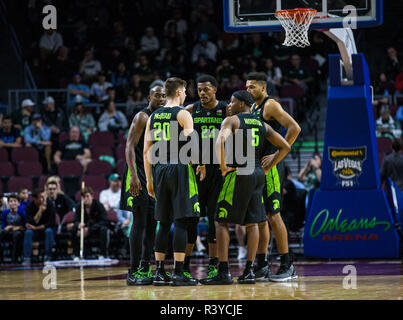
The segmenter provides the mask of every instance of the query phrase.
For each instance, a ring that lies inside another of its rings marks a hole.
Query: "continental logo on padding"
[[[218,218],[227,219],[227,214],[228,216],[227,210],[225,208],[221,208],[219,209]]]
[[[129,196],[131,197],[128,197],[127,201],[127,205],[128,207],[132,207],[133,205],[133,196]]]
[[[344,187],[352,187],[357,184],[358,184],[357,179],[361,175],[363,168],[363,163],[366,159],[367,148],[364,145],[363,147],[349,148],[343,148],[329,147],[328,150],[329,159],[332,163],[333,170],[333,174],[338,178],[340,184]]]
[[[275,199],[274,201],[273,199],[273,210],[275,210],[281,207],[280,206],[279,200]]]
[[[199,202],[196,202],[194,205],[194,212],[196,212],[200,213],[200,206]]]

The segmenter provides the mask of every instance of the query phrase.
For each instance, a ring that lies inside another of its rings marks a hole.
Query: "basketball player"
[[[145,136],[144,149],[144,164],[147,182],[147,189],[149,194],[156,198],[156,204],[155,219],[160,222],[155,241],[155,256],[157,268],[153,281],[153,285],[165,285],[182,286],[197,285],[198,281],[192,278],[190,274],[184,271],[184,261],[188,235],[188,230],[199,220],[200,206],[198,200],[196,177],[187,157],[187,153],[182,150],[195,140],[190,136],[193,132],[193,120],[190,114],[181,107],[186,97],[186,82],[178,78],[170,78],[165,81],[164,86],[167,98],[167,104],[162,108],[154,112],[148,119]],[[172,279],[165,270],[164,265],[171,223],[174,223],[173,247],[174,251],[174,269]],[[186,142],[186,137],[191,138],[190,142]]]
[[[147,285],[152,284],[152,276],[150,262],[152,254],[155,235],[156,222],[154,218],[154,210],[155,202],[153,198],[148,195],[146,185],[146,179],[143,162],[144,135],[146,126],[148,119],[152,113],[165,105],[166,101],[166,97],[164,88],[158,85],[151,88],[148,96],[149,104],[148,106],[136,114],[130,127],[126,144],[126,163],[125,173],[123,181],[121,201],[122,206],[132,207],[133,217],[133,222],[131,227],[129,239],[130,251],[130,262],[131,266],[127,275],[127,285]],[[140,254],[142,259],[139,266]]]
[[[259,224],[259,244],[257,255],[256,278],[260,280],[269,281],[287,281],[297,279],[297,275],[290,259],[288,245],[288,237],[286,228],[280,214],[281,208],[281,183],[284,178],[284,163],[280,162],[269,171],[266,175],[265,185],[263,195],[268,221],[273,232],[279,252],[281,261],[280,267],[276,275],[272,275],[267,260],[267,254],[270,235],[267,221]],[[282,126],[288,129],[285,138],[290,146],[294,143],[301,130],[299,126],[296,122],[281,106],[278,102],[268,96],[266,89],[266,82],[267,78],[264,73],[253,72],[248,74],[247,83],[246,82],[247,91],[251,93],[255,102],[252,108],[252,113],[259,117],[263,121],[271,126],[276,132],[280,132]],[[264,161],[269,162],[276,150],[270,143],[264,146]]]
[[[214,217],[217,201],[223,181],[219,166],[218,161],[214,155],[214,144],[222,122],[226,116],[227,103],[217,100],[216,95],[218,83],[216,79],[210,75],[202,75],[197,80],[197,88],[200,101],[190,104],[186,108],[192,115],[194,123],[194,130],[198,133],[199,141],[199,165],[196,170],[196,174],[200,174],[200,179],[197,180],[198,186],[201,216],[208,216],[208,237],[207,235],[209,256],[208,277],[216,276],[218,259],[217,256],[215,223]],[[189,244],[185,261],[185,269],[189,269],[189,258],[193,250],[193,246]]]
[[[225,180],[218,199],[216,214],[217,228],[217,243],[219,259],[218,275],[199,281],[203,284],[210,285],[220,285],[233,283],[228,264],[228,247],[230,238],[228,228],[228,223],[245,225],[247,234],[247,259],[246,266],[242,275],[238,277],[238,283],[244,284],[255,284],[255,277],[253,269],[253,265],[259,241],[258,223],[266,221],[266,216],[262,200],[262,193],[265,181],[265,173],[261,166],[261,160],[264,142],[266,140],[273,144],[279,149],[267,163],[265,169],[268,170],[286,156],[290,149],[288,143],[268,125],[249,112],[254,101],[252,95],[245,90],[234,92],[229,107],[229,111],[232,116],[228,117],[223,121],[216,144],[216,153],[220,160],[220,168]],[[231,136],[235,136],[234,155],[233,165],[227,166],[224,146],[226,140]],[[241,153],[246,161],[240,163],[238,157]]]

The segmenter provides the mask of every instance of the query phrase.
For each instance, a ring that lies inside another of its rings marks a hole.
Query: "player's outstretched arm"
[[[277,121],[284,127],[288,129],[285,137],[285,139],[291,147],[296,140],[301,131],[301,129],[297,122],[287,113],[277,101],[273,99],[269,99],[266,103],[264,107],[263,114],[263,118],[266,120],[270,120],[274,118]]]
[[[144,139],[144,146],[143,153],[144,167],[146,176],[147,184],[147,190],[150,196],[155,197],[153,185],[152,170],[151,157],[151,153],[150,155],[152,145],[153,145],[151,136],[150,131],[150,117],[147,122],[145,134]]]
[[[136,162],[135,149],[138,144],[142,134],[145,129],[147,123],[148,117],[147,113],[142,112],[137,113],[132,122],[130,127],[126,144],[125,153],[126,162],[130,171],[131,176],[130,179],[130,193],[137,196],[142,187],[141,188],[141,183],[138,177],[137,171],[135,166]]]
[[[225,141],[234,133],[236,129],[238,129],[240,125],[239,118],[235,116],[232,116],[225,118],[221,125],[221,128],[218,135],[215,146],[215,150],[220,163],[220,167],[223,177],[229,172],[235,170],[235,168],[229,168],[226,163],[225,154]]]
[[[270,126],[265,123],[266,133],[266,139],[278,149],[274,154],[268,155],[263,157],[261,161],[262,167],[266,174],[274,165],[275,165],[283,159],[287,155],[291,148],[287,141],[279,134],[273,130]]]

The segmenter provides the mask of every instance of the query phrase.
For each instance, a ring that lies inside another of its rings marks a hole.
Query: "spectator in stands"
[[[114,101],[115,103],[116,97],[116,91],[114,87],[111,87],[106,90],[106,96],[103,97],[102,101],[105,102],[107,100]]]
[[[59,48],[57,56],[50,62],[50,68],[49,75],[51,80],[50,82],[54,87],[61,88],[66,88],[70,80],[70,76],[73,72],[75,68],[73,61],[69,58],[69,49],[64,46]]]
[[[176,23],[172,22],[171,22],[167,25],[167,29],[165,32],[164,36],[167,41],[168,41],[170,50],[174,50],[177,52],[185,51],[186,49],[186,43],[184,35],[178,32]],[[167,44],[163,47],[167,48]]]
[[[148,55],[142,54],[139,57],[139,61],[134,71],[134,73],[139,75],[140,76],[140,80],[145,87],[148,87],[150,84],[154,79],[154,72],[149,63],[149,60],[147,56]]]
[[[34,110],[35,103],[31,100],[30,99],[26,99],[24,100],[23,100],[21,105],[22,109],[14,111],[11,115],[12,121],[14,125],[14,127],[22,131],[23,132],[26,127],[30,125],[31,121],[31,116]]]
[[[85,138],[87,140],[89,135],[94,131],[96,127],[96,123],[94,118],[92,114],[89,112],[85,112],[84,107],[82,102],[77,102],[75,105],[74,110],[70,116],[69,119],[69,125],[71,129],[73,126],[77,126],[79,128],[80,132]]]
[[[79,253],[79,246],[80,232],[84,232],[84,237],[95,236],[99,238],[101,253],[98,259],[102,259],[108,255],[108,236],[109,234],[107,213],[103,205],[98,200],[94,199],[93,191],[90,187],[86,187],[81,193],[82,200],[84,203],[84,224],[81,223],[81,205],[80,201],[76,206],[75,213],[75,222],[72,230],[73,240],[73,248],[74,256],[78,257]]]
[[[395,116],[395,120],[399,123],[400,128],[403,128],[403,106],[400,106],[397,111]]]
[[[90,92],[90,88],[86,85],[81,83],[81,74],[78,72],[76,72],[73,77],[73,83],[70,83],[67,88],[69,95],[70,107],[74,105],[75,99],[77,95],[82,97],[82,101],[83,103],[87,103],[89,102]]]
[[[288,230],[293,231],[298,231],[302,227],[304,218],[304,214],[305,212],[303,206],[302,208],[298,205],[299,203],[297,193],[297,189],[293,181],[291,171],[287,165],[285,168],[285,176],[286,178],[282,186],[283,202],[281,213],[285,224]]]
[[[267,56],[268,50],[266,43],[267,42],[262,39],[262,37],[260,33],[254,33],[250,35],[250,39],[247,40],[244,45],[243,50],[244,55],[249,56],[255,59],[259,60]]]
[[[220,64],[218,65],[216,69],[217,79],[220,82],[225,80],[227,81],[229,80],[231,75],[235,72],[235,67],[232,65],[231,65],[229,60],[224,58],[225,59],[222,59]]]
[[[43,102],[44,108],[42,115],[44,124],[50,128],[51,132],[51,138],[53,146],[57,147],[59,137],[60,133],[67,130],[69,126],[68,125],[67,118],[62,108],[56,108],[55,101],[52,96],[48,96]]]
[[[29,198],[29,192],[28,188],[24,187],[20,187],[18,190],[17,195],[19,203],[19,207],[24,213],[25,216],[27,204],[28,205],[30,203]]]
[[[164,27],[165,31],[167,31],[171,23],[175,23],[176,27],[176,32],[181,35],[185,35],[188,29],[187,21],[182,17],[182,13],[181,9],[177,8],[179,9],[174,9],[173,14],[173,19],[167,20]]]
[[[381,183],[385,182],[387,178],[391,178],[392,180],[402,192],[403,190],[403,154],[401,153],[402,147],[402,142],[400,138],[395,138],[392,142],[393,153],[386,156],[382,164],[381,171]]]
[[[55,218],[56,210],[51,201],[46,198],[46,194],[42,188],[36,188],[32,193],[33,200],[26,208],[26,229],[24,240],[24,265],[29,265],[31,261],[32,249],[32,242],[44,237],[45,241],[45,251],[44,262],[48,261],[52,259],[52,252],[54,244],[55,224]]]
[[[115,211],[119,209],[120,198],[121,194],[121,180],[120,176],[116,173],[114,173],[110,175],[108,179],[109,183],[109,188],[101,191],[100,194],[100,201],[108,212],[110,210],[115,210]]]
[[[84,57],[80,64],[80,72],[82,75],[82,81],[88,83],[90,83],[95,80],[98,74],[98,73],[102,71],[102,67],[101,63],[97,60],[95,60],[93,54],[91,50],[86,50],[84,54]]]
[[[401,58],[398,54],[397,50],[393,47],[388,47],[387,50],[387,56],[385,68],[385,76],[388,81],[393,81],[393,83],[396,79],[396,76],[401,72],[402,62]]]
[[[209,37],[206,33],[202,33],[200,36],[199,41],[193,48],[192,53],[192,63],[196,63],[201,56],[210,61],[215,62],[216,62],[217,48],[217,47],[213,42],[209,41]]]
[[[12,240],[12,259],[13,263],[17,263],[20,256],[21,255],[22,241],[24,235],[25,217],[25,213],[20,209],[17,195],[13,194],[8,197],[9,209],[2,211],[1,216],[1,222],[2,230],[0,233],[0,262],[3,255],[3,244],[7,239],[7,241]]]
[[[60,33],[56,32],[56,30],[52,29],[48,29],[50,30],[45,30],[39,41],[40,55],[42,60],[46,60],[50,55],[54,55],[59,49],[59,48],[63,46],[63,39]]]
[[[114,102],[109,100],[104,103],[105,111],[101,115],[98,122],[98,127],[100,131],[108,131],[117,134],[122,131],[128,127],[128,122],[125,115],[120,111],[116,110],[116,106]]]
[[[25,129],[24,133],[24,137],[25,143],[27,147],[35,147],[39,151],[39,155],[42,162],[45,166],[44,167],[45,170],[49,171],[51,167],[51,158],[52,150],[51,133],[51,129],[43,123],[42,117],[40,113],[35,113],[32,117],[32,124]]]
[[[88,145],[84,140],[80,140],[80,130],[78,126],[72,126],[69,132],[69,139],[61,143],[58,150],[54,153],[54,161],[56,165],[59,165],[62,160],[76,160],[80,162],[83,167],[84,173],[87,166],[91,161],[91,152]]]
[[[4,210],[5,210],[9,209],[8,202],[7,203],[7,198],[2,195],[4,194],[0,193],[0,212]]]
[[[394,120],[390,113],[389,107],[388,105],[384,105],[381,109],[380,114],[381,112],[381,116],[376,120],[376,131],[377,137],[387,137],[392,139],[396,137],[400,136],[401,132],[400,128],[400,124]]]
[[[22,146],[22,139],[20,130],[14,127],[13,125],[12,118],[9,116],[5,116],[1,124],[0,135],[0,147],[11,149],[12,148],[17,148]]]
[[[282,83],[282,73],[280,68],[276,66],[275,67],[271,58],[267,58],[265,61],[265,72],[267,75],[267,90],[269,95],[274,96],[278,96],[278,90],[280,87]]]
[[[111,77],[111,81],[112,85],[116,91],[117,98],[120,102],[123,98],[124,101],[124,94],[129,81],[129,74],[127,70],[126,71],[126,66],[124,62],[120,62],[117,67],[116,71],[112,73]]]
[[[216,24],[210,19],[209,15],[204,12],[202,12],[200,16],[200,20],[197,24],[196,31],[196,33],[200,35],[203,34],[207,34],[209,39],[211,39],[211,41],[215,42],[217,41],[219,32]]]
[[[141,38],[140,43],[142,53],[146,53],[151,55],[155,55],[160,46],[158,38],[155,35],[154,30],[152,27],[148,27],[145,29],[145,33]]]
[[[96,102],[101,102],[106,95],[107,95],[107,89],[111,87],[112,87],[112,83],[106,81],[106,77],[105,73],[102,71],[98,73],[98,81],[93,83],[91,87],[91,95]]]
[[[321,175],[321,169],[322,161],[321,157],[319,153],[315,153],[313,157],[314,158],[309,159],[305,165],[300,171],[298,175],[298,180],[303,183],[308,191],[310,190],[314,190],[318,189],[320,185]]]
[[[298,54],[294,54],[291,58],[291,62],[292,66],[286,73],[284,77],[284,81],[300,86],[306,93],[309,89],[309,85],[313,82],[313,78],[309,70],[301,66],[301,58]]]
[[[58,185],[56,181],[54,180],[48,180],[46,183],[45,192],[46,190],[47,197],[52,203],[56,209],[56,214],[58,214],[61,222],[65,215],[75,207],[75,202],[68,196],[62,192],[59,191]]]

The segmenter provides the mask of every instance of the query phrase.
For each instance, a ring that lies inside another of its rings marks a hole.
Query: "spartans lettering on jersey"
[[[199,157],[201,151],[203,164],[213,164],[220,165],[214,148],[211,152],[211,139],[215,145],[218,135],[218,130],[207,128],[201,132],[201,138],[195,130],[189,136],[185,136],[183,130],[179,125],[177,121],[171,121],[162,123],[156,122],[150,132],[153,143],[150,154],[150,164],[172,164],[181,163],[185,164],[189,163],[198,164],[200,160]],[[257,135],[256,128],[251,129],[238,129],[234,135],[229,137],[225,143],[226,161],[227,165],[241,168],[238,174],[251,174],[256,166],[260,164],[260,159],[257,159],[255,149],[259,144],[260,137]],[[247,124],[262,126],[261,122],[254,119],[244,119],[249,122]],[[211,160],[210,153],[213,152],[213,159]],[[204,137],[208,137],[208,139],[199,139]],[[163,113],[157,115],[160,117]]]

